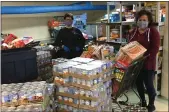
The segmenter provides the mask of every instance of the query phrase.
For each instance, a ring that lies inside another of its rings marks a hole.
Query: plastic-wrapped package
[[[7,106],[8,105],[10,101],[9,94],[8,92],[4,91],[3,93],[2,91],[2,94],[1,98],[2,96],[1,101],[2,105]]]
[[[39,75],[38,80],[47,80],[45,81],[49,82],[53,81],[52,68],[52,60],[51,56],[50,51],[41,51],[41,50],[37,52],[37,59],[38,71]]]
[[[71,110],[71,108],[69,109],[69,106],[74,105],[74,104],[79,106],[80,107],[75,107],[80,111],[96,111],[100,112],[109,104],[105,103],[102,102],[106,102],[107,99],[111,99],[111,84],[112,70],[108,70],[113,67],[112,66],[113,64],[109,61],[102,61],[98,60],[86,61],[82,60],[78,60],[82,58],[77,58],[72,62],[70,61],[59,64],[54,65],[53,67],[53,71],[61,73],[61,74],[55,76],[55,79],[57,87],[57,99],[58,103],[60,102],[68,106],[58,107],[66,110]],[[63,71],[65,67],[67,70],[67,76],[66,74],[65,76]],[[80,61],[75,65],[71,63],[78,61]],[[62,85],[58,85],[58,81],[60,84]],[[69,82],[67,83],[64,82]]]
[[[114,54],[114,47],[112,46],[104,46],[103,49],[101,49],[102,60],[110,60],[111,58]]]
[[[14,40],[13,40],[10,44],[16,48],[21,48],[25,46],[25,44],[23,40],[21,39],[16,39]]]
[[[86,58],[76,57],[78,58],[74,58],[70,60],[81,63],[88,63],[94,60],[95,59]]]
[[[87,64],[90,65],[97,66],[101,66],[102,70],[106,70],[108,67],[107,68],[107,63],[104,61],[97,60],[93,61]]]
[[[52,64],[55,65],[67,62],[70,61],[68,59],[58,58],[56,59],[52,59]]]
[[[58,64],[59,65],[54,65],[53,67],[53,71],[56,72],[63,74],[67,74],[72,66],[78,65],[79,63],[78,62],[68,61],[69,62]]]
[[[11,42],[16,39],[18,38],[14,35],[12,34],[8,34],[10,35],[6,36],[3,42],[7,44]]]
[[[13,91],[9,93],[9,99],[11,103],[12,106],[14,106],[18,105],[18,101],[17,98],[18,100],[18,95],[16,91]]]
[[[32,37],[23,37],[23,41],[25,45],[26,45],[34,41]]]
[[[53,95],[54,89],[54,85],[50,84],[51,85],[46,84],[43,80],[42,82],[32,82],[22,83],[14,84],[2,85],[2,95],[1,102],[3,106],[7,106],[16,107],[16,109],[10,108],[7,107],[9,111],[28,111],[29,109],[32,110],[31,108],[38,108],[33,106],[39,103],[41,108],[40,112],[46,108],[48,108],[49,102],[47,99]],[[29,105],[33,104],[32,107]],[[9,87],[8,89],[5,87]]]

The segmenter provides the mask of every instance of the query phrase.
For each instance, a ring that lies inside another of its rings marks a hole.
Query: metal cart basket
[[[129,91],[131,89],[136,95],[140,99],[139,95],[137,93],[134,89],[136,79],[142,68],[145,60],[148,56],[143,56],[145,57],[142,57],[138,59],[131,64],[126,68],[119,68],[124,70],[124,74],[118,86],[118,90],[114,93],[113,94],[112,96],[113,102],[114,103],[118,104],[119,107],[122,112],[122,108],[120,104],[117,100],[121,95],[125,95],[127,98],[127,102],[128,100],[128,98],[126,94],[125,93]],[[112,82],[113,82],[113,88],[115,85],[114,86],[116,79],[117,78],[114,78]]]

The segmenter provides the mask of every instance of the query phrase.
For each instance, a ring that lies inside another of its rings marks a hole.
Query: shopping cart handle
[[[141,57],[133,62],[134,63],[132,63],[128,66],[132,66],[138,63],[138,62],[145,61],[145,59],[149,57],[151,55],[147,55],[142,57]]]

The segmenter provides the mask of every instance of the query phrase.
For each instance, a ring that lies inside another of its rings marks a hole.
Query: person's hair
[[[149,25],[148,26],[150,27],[152,25],[153,21],[152,13],[144,9],[142,10],[140,10],[136,15],[136,23],[138,21],[141,16],[146,15],[148,17]]]
[[[73,21],[73,14],[69,13],[66,13],[64,16],[64,20],[68,17],[70,17]]]

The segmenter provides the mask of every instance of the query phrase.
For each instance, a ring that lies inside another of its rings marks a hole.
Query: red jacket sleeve
[[[152,32],[151,30],[151,34],[150,38],[151,36],[150,41],[150,48],[149,49],[150,59],[156,58],[156,56],[159,50],[160,44],[160,35],[156,28],[151,28]]]

